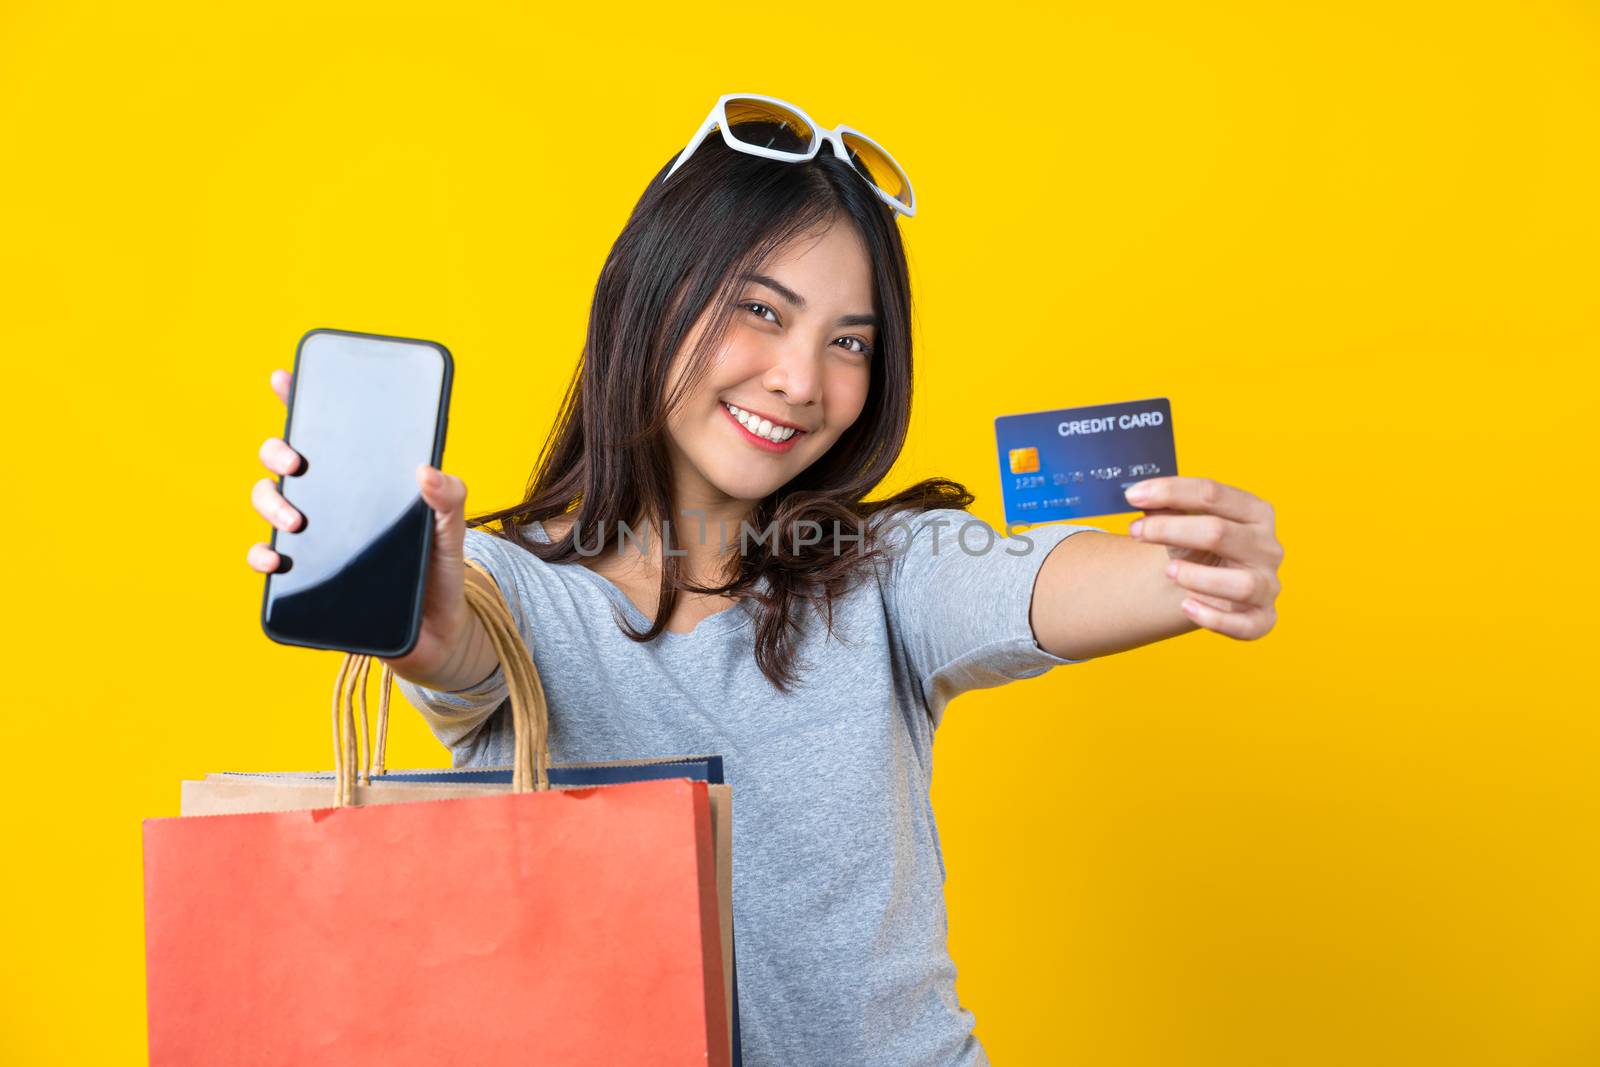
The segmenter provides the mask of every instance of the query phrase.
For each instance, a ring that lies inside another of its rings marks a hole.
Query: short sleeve
[[[470,744],[509,695],[502,666],[497,666],[488,677],[464,690],[442,691],[425,688],[403,679],[396,679],[400,692],[421,714],[433,735],[453,752]],[[527,564],[518,557],[528,555],[527,550],[482,530],[470,527],[465,531],[464,556],[482,565],[494,579],[506,601],[523,641],[531,646],[530,622],[524,607],[526,592],[521,574]]]
[[[912,675],[920,687],[936,727],[947,703],[959,693],[1040,675],[1054,666],[1082,661],[1055,656],[1039,646],[1030,621],[1033,588],[1039,571],[1052,548],[1072,535],[1090,530],[1106,532],[1097,526],[1058,523],[1034,527],[1008,537],[963,509],[936,509],[914,514],[902,513],[885,520],[881,528],[888,560],[883,587],[890,628]]]

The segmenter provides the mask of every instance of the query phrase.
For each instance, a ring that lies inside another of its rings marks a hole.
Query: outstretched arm
[[[1275,515],[1269,503],[1243,490],[1205,478],[1172,476],[1141,481],[1127,491],[1128,500],[1146,513],[1130,527],[1129,537],[1090,530],[1065,539],[1052,550],[1038,573],[1029,616],[1039,646],[1055,655],[1076,660],[1108,655],[1205,627],[1243,641],[1261,638],[1276,625],[1275,600],[1281,587],[1276,573],[1285,553],[1274,532]]]

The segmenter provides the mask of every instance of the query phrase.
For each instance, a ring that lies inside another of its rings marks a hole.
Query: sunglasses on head
[[[824,143],[830,144],[836,157],[850,164],[888,206],[909,218],[915,215],[915,197],[905,172],[883,148],[860,132],[843,125],[830,129],[822,128],[799,108],[776,98],[752,94],[730,94],[720,97],[685,149],[679,155],[663,180],[667,180],[682,165],[713,130],[720,130],[725,143],[732,149],[765,158],[788,162],[804,162],[815,158]]]

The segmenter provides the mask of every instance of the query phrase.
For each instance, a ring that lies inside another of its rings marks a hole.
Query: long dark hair
[[[902,448],[908,429],[912,391],[911,299],[908,266],[894,212],[875,196],[858,168],[835,157],[828,146],[804,165],[770,160],[730,149],[714,134],[664,183],[671,160],[653,177],[609,253],[596,285],[583,354],[569,384],[557,421],[544,443],[522,504],[469,518],[468,526],[500,525],[490,531],[555,564],[594,555],[620,537],[620,526],[647,520],[673,542],[671,468],[664,440],[670,408],[702,378],[732,319],[739,280],[790,241],[840,220],[850,222],[870,253],[878,329],[866,403],[859,417],[821,458],[755,506],[750,527],[779,533],[741,551],[737,573],[720,585],[695,586],[680,575],[680,556],[663,554],[659,604],[652,627],[640,633],[619,616],[617,622],[633,640],[652,640],[666,627],[680,590],[754,600],[758,605],[755,652],[759,668],[780,691],[793,684],[797,611],[807,605],[823,607],[831,633],[833,600],[885,553],[876,516],[970,505],[973,497],[959,482],[929,478],[886,498],[868,502],[866,495],[885,477]],[[714,310],[697,350],[689,354],[676,392],[663,400],[670,363],[704,310]],[[538,542],[522,535],[519,526],[571,513],[576,521],[558,541]],[[860,541],[826,538],[812,545],[790,532],[809,519],[828,531],[842,527],[865,534]],[[762,143],[797,150],[789,130],[776,126],[762,132]]]

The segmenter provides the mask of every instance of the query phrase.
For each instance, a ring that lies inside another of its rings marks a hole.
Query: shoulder
[[[502,531],[498,531],[479,526],[467,526],[464,544],[470,548],[475,546],[493,551],[511,551],[534,560],[539,560],[530,546],[537,543],[549,543],[550,539],[548,531],[562,522],[562,529],[571,523],[569,519],[552,519],[545,522],[535,521]]]
[[[902,509],[873,517],[873,525],[885,541],[899,543],[913,537],[929,538],[936,537],[943,531],[957,529],[968,522],[982,522],[965,509],[953,508],[935,508],[923,510]]]
[[[506,533],[470,526],[465,531],[463,546],[464,557],[486,567],[497,580],[510,579],[524,585],[536,582],[554,567],[537,556],[530,545],[543,540],[541,529],[525,527]]]
[[[958,543],[964,539],[974,544],[982,543],[985,539],[997,536],[991,527],[965,509],[955,508],[936,508],[918,511],[905,509],[872,517],[872,525],[882,546],[887,562],[893,566],[912,556],[935,556],[947,551],[953,551]]]

